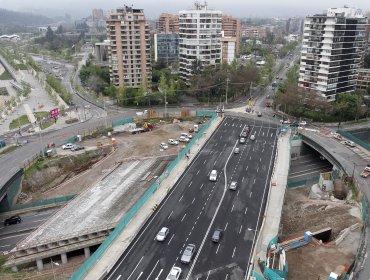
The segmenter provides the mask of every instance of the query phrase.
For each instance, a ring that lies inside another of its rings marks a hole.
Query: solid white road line
[[[138,280],[141,276],[143,273],[142,271],[137,278],[136,280]]]
[[[211,271],[208,271],[208,273],[206,279],[207,280],[208,280],[209,276]]]
[[[30,234],[30,232],[28,232],[26,233],[14,235],[8,237],[0,238],[0,240],[10,239],[16,237]]]
[[[144,257],[143,255],[140,260],[137,264],[134,269],[131,273],[127,279],[128,280],[129,280],[139,265]]]
[[[116,280],[119,280],[122,276],[123,275],[119,275]]]
[[[147,278],[148,279],[150,279],[150,277],[154,271],[157,266],[159,262],[159,261],[158,259],[155,265]]]
[[[205,233],[201,244],[199,248],[198,253],[194,259],[192,264],[187,275],[185,279],[188,280],[191,276],[193,270],[198,258],[201,254],[202,249],[205,243],[209,233],[212,227],[218,213],[221,207],[223,200],[224,200],[227,189],[227,165],[230,159],[233,154],[233,152],[238,143],[238,140],[236,140],[234,145],[224,166],[224,177],[225,181],[223,194],[215,211],[211,221]]]

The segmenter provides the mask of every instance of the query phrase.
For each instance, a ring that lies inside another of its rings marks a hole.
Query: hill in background
[[[0,35],[2,34],[18,32],[24,32],[30,30],[26,27],[35,26],[49,24],[53,22],[53,20],[45,16],[33,14],[31,13],[27,13],[12,11],[4,9],[0,9]]]

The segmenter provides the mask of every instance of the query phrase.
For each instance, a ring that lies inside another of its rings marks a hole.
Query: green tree
[[[164,73],[163,72],[160,78],[158,86],[159,90],[163,93],[166,91],[167,91],[168,88],[167,81],[166,77]]]
[[[367,95],[370,95],[370,86],[368,86],[366,90]]]

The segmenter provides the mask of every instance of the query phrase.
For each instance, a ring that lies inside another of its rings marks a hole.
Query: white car
[[[168,142],[168,144],[173,145],[178,145],[178,141],[174,139],[169,139]]]
[[[188,133],[181,133],[181,136],[183,136],[187,138],[192,139],[192,135]]]
[[[166,280],[178,280],[180,277],[182,271],[181,268],[177,267],[174,266],[169,273],[166,278]]]
[[[255,139],[255,135],[253,133],[250,137],[250,138],[253,142]]]
[[[168,149],[168,145],[167,144],[163,142],[163,143],[160,144],[160,147],[165,150]]]
[[[181,135],[178,139],[179,142],[189,142],[190,141],[189,138],[182,136]]]
[[[355,147],[355,143],[353,141],[347,140],[343,143],[346,145],[350,146],[351,147]]]
[[[209,180],[212,181],[217,181],[217,170],[212,170],[210,174]]]
[[[169,229],[167,227],[163,227],[158,233],[156,237],[156,240],[161,242],[164,241],[169,233]]]
[[[62,149],[64,150],[69,149],[71,149],[75,146],[71,143],[67,143],[67,144],[62,145]]]
[[[236,190],[237,188],[237,182],[236,181],[232,181],[229,187],[230,190]]]
[[[299,124],[299,126],[303,126],[307,125],[307,122],[305,121],[300,121]]]

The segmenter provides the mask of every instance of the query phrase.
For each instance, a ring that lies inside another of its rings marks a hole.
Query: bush
[[[77,118],[70,118],[72,119],[68,119],[64,122],[67,124],[69,124],[79,122],[79,119]]]

